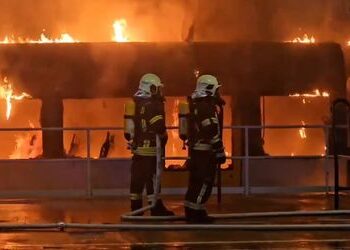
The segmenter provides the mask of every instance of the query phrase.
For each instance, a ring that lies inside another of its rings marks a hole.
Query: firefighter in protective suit
[[[142,195],[144,188],[146,188],[148,201],[151,202],[154,197],[153,178],[156,172],[156,167],[157,163],[156,156],[156,134],[160,136],[163,148],[167,141],[167,134],[165,124],[164,99],[161,92],[162,84],[160,79],[156,74],[144,74],[140,81],[138,90],[134,96],[135,112],[133,118],[134,133],[133,138],[128,138],[133,154],[131,170],[130,196],[131,202],[131,210],[134,211],[143,207],[143,202]],[[171,211],[167,210],[161,199],[157,199],[155,207],[151,208],[151,216],[170,216],[175,214]]]
[[[209,217],[204,206],[211,194],[214,182],[217,165],[225,163],[226,159],[221,133],[221,127],[219,120],[218,106],[223,105],[223,102],[219,95],[218,91],[220,87],[217,78],[211,75],[203,75],[198,78],[196,88],[189,100],[189,108],[190,112],[189,125],[189,172],[190,170],[189,184],[184,203],[186,219],[191,223],[211,223],[213,219]]]

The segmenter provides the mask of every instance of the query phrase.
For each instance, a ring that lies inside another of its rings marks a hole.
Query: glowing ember
[[[13,152],[9,157],[11,159],[30,159],[35,158],[41,155],[42,153],[42,135],[41,131],[34,131],[32,132],[28,132],[23,135],[16,135],[16,144],[15,148]],[[34,126],[29,120],[30,127],[34,129]]]
[[[293,40],[286,41],[286,42],[297,43],[303,43],[307,44],[316,43],[316,39],[312,36],[309,37],[307,34],[303,34],[305,35],[302,38],[298,37],[293,39]]]
[[[32,97],[28,94],[23,92],[19,95],[15,95],[13,89],[12,90],[12,85],[8,80],[6,77],[3,79],[3,83],[0,83],[0,99],[2,99],[6,100],[6,106],[7,104],[6,113],[6,119],[9,120],[11,114],[12,106],[12,100],[21,100],[25,98],[30,98]]]
[[[299,134],[302,139],[306,139],[307,138],[306,131],[304,127],[303,127],[299,129]],[[302,125],[305,126],[305,122],[303,121],[301,121]]]
[[[200,71],[197,69],[195,69],[194,72],[195,77],[198,78],[200,74]]]
[[[113,41],[118,42],[125,42],[129,41],[129,40],[125,33],[126,32],[127,22],[125,19],[121,19],[117,20],[113,23],[114,35],[112,39]]]
[[[4,36],[6,37],[2,40],[0,40],[0,44],[22,44],[27,43],[34,44],[53,43],[75,43],[79,42],[79,41],[73,38],[70,34],[66,33],[61,34],[59,38],[52,39],[48,37],[43,33],[41,33],[40,38],[41,39],[35,40],[31,40],[33,39],[19,37],[9,36]]]

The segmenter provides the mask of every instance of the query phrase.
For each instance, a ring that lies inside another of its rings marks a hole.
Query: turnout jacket
[[[133,153],[137,155],[146,156],[156,156],[156,136],[157,134],[161,136],[162,144],[165,145],[167,137],[166,130],[165,122],[164,101],[162,98],[158,97],[143,98],[141,97],[134,97],[134,99],[136,106],[134,122],[135,122],[135,136],[133,144]]]
[[[216,151],[223,148],[223,145],[220,132],[220,127],[216,102],[213,97],[207,97],[193,98],[189,97],[190,109],[191,114],[190,137],[190,148],[194,150],[207,151]]]

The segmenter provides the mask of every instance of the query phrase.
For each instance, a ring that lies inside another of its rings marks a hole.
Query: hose
[[[303,216],[325,216],[346,215],[350,215],[350,210],[328,210],[326,211],[322,210],[320,211],[292,211],[270,212],[263,212],[243,213],[239,213],[217,214],[210,214],[209,216],[217,220],[252,218],[282,217]],[[126,221],[181,221],[185,220],[185,216],[146,216],[142,217],[140,216],[136,217],[126,216],[123,219]]]

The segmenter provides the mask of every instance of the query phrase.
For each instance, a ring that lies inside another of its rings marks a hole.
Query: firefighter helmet
[[[146,73],[148,74],[143,75],[139,83],[139,91],[140,91],[144,92],[149,95],[154,95],[160,92],[160,88],[164,86],[163,85],[161,82],[160,78],[156,75],[151,73]]]
[[[218,81],[216,77],[212,75],[201,75],[197,80],[196,92],[211,96],[213,96],[217,93],[216,92],[221,86]]]

